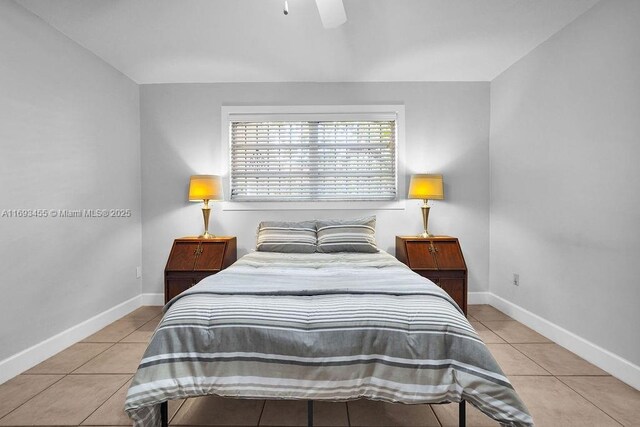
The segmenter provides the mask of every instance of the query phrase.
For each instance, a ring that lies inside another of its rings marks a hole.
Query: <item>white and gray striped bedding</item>
[[[289,254],[256,252],[245,256],[228,269],[207,278],[191,289],[172,300],[142,359],[128,392],[125,409],[136,426],[159,426],[159,404],[167,400],[211,394],[236,398],[342,400],[363,398],[412,404],[457,402],[463,399],[506,426],[533,426],[530,415],[494,359],[454,302],[441,289],[413,272],[386,253]]]

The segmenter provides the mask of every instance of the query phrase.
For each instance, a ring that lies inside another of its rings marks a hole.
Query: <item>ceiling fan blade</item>
[[[317,6],[324,28],[334,28],[344,24],[347,20],[346,12],[342,0],[316,0]]]

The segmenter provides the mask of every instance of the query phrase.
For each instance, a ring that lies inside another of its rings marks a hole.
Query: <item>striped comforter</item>
[[[459,309],[446,293],[384,252],[373,254],[290,254],[257,252],[245,256],[228,269],[207,278],[169,303],[163,319],[154,334],[130,386],[124,408],[137,426],[156,426],[160,424],[159,405],[163,401],[211,394],[239,398],[346,400],[362,398],[414,404],[468,401],[492,418],[507,426],[531,426],[532,419],[501,369]]]

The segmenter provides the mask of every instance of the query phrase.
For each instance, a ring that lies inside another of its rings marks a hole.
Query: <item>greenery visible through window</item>
[[[396,144],[396,120],[359,120],[353,121],[230,121],[231,201],[381,201],[397,199]]]

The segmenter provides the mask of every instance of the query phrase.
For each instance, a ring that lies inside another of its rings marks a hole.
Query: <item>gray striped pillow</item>
[[[318,242],[317,251],[325,253],[334,252],[360,252],[373,253],[378,252],[375,239],[375,230],[376,216],[350,220],[317,220],[317,236]]]
[[[316,225],[315,221],[304,221],[302,222],[261,222],[258,228],[257,247],[257,251],[273,252],[296,253],[312,253],[316,251]]]

